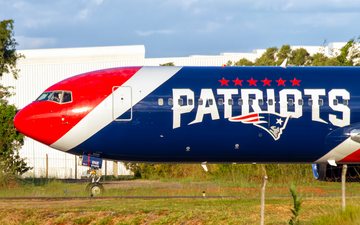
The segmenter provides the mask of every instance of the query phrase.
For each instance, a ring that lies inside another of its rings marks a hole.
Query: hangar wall
[[[242,58],[246,58],[253,61],[262,55],[265,49],[259,49],[249,53],[223,53],[219,55],[197,55],[186,57],[154,58],[145,58],[145,47],[141,45],[134,45],[132,46],[117,46],[82,48],[47,49],[27,50],[22,50],[18,51],[26,57],[18,61],[18,69],[20,69],[19,78],[16,80],[9,74],[3,76],[1,83],[6,86],[13,86],[16,95],[10,98],[9,102],[16,105],[20,109],[28,104],[35,99],[47,88],[57,82],[74,75],[90,71],[113,67],[130,66],[157,66],[164,63],[172,62],[177,66],[220,66],[227,63],[230,60],[234,62]],[[81,178],[88,168],[77,165],[78,157],[53,149],[38,142],[30,138],[26,138],[25,143],[20,152],[21,157],[26,158],[27,164],[33,168],[23,176],[27,177],[45,177],[48,173],[48,177],[61,178]],[[294,49],[302,47],[306,49],[311,54],[321,51],[328,55],[334,54],[334,52],[345,44],[345,42],[331,43],[327,46],[292,46]],[[131,173],[126,169],[122,163],[115,163],[111,161],[105,161],[102,170],[102,174],[113,175],[127,175]]]

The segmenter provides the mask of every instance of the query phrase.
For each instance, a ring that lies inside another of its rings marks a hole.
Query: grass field
[[[180,181],[166,181],[135,180],[127,181],[112,182],[105,184],[106,191],[104,196],[201,196],[204,190],[207,196],[234,196],[230,199],[226,198],[168,199],[124,199],[120,198],[106,199],[89,198],[81,199],[61,199],[56,200],[20,199],[16,200],[2,199],[0,203],[0,224],[258,224],[260,208],[260,183],[239,184],[231,182],[224,182],[204,181],[200,182]],[[340,183],[315,182],[305,185],[297,184],[297,190],[302,199],[302,208],[300,214],[301,224],[360,224],[360,183],[347,183],[347,200],[348,210],[341,214],[341,191]],[[23,196],[34,197],[79,197],[89,195],[84,190],[86,183],[64,183],[59,181],[41,182],[29,182],[0,190],[0,197],[19,197]],[[278,184],[269,182],[266,191],[266,213],[265,220],[266,224],[286,224],[290,218],[292,204],[289,191],[290,183],[284,183]]]

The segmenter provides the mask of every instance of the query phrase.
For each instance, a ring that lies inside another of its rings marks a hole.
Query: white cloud
[[[205,27],[202,28],[198,31],[208,33],[214,32],[218,30],[222,27],[222,24],[218,22],[217,22],[209,21],[211,22],[207,22],[205,26]]]
[[[87,18],[89,14],[89,9],[87,8],[83,8],[85,9],[80,10],[77,16],[78,19],[83,20]]]
[[[41,37],[35,37],[19,36],[15,36],[15,38],[19,45],[19,49],[28,49],[45,48],[54,47],[57,42],[55,38]]]
[[[159,30],[150,30],[142,31],[140,30],[136,31],[136,34],[139,36],[148,36],[160,34],[161,35],[167,35],[175,33],[175,31],[170,29],[163,29]]]
[[[103,0],[93,0],[93,1],[96,5],[100,5],[105,1]]]
[[[88,19],[92,12],[98,7],[103,4],[104,0],[93,0],[91,1],[85,1],[83,8],[79,10],[79,12],[76,17],[77,19],[84,20]]]

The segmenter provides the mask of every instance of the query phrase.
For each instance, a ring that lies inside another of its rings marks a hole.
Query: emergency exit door
[[[132,92],[131,87],[126,86],[124,87],[114,86],[112,91],[113,93],[112,110],[113,120],[118,121],[131,121],[132,119]]]

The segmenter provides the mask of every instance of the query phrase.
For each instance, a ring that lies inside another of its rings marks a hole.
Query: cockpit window
[[[68,91],[54,91],[52,92],[45,92],[39,96],[36,100],[37,101],[51,101],[59,103],[67,103],[72,101],[72,93]]]
[[[72,96],[71,92],[63,92],[63,96],[62,103],[65,103],[73,101],[72,100]]]

